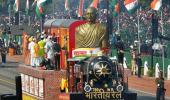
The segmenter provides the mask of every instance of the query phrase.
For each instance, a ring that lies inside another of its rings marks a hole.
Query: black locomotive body
[[[82,84],[82,88],[84,89],[79,90],[79,88],[76,88],[77,91],[79,91],[83,92],[85,98],[89,99],[90,100],[115,100],[113,99],[119,100],[123,98],[122,95],[125,89],[124,88],[125,83],[124,81],[123,72],[122,68],[119,68],[117,61],[109,59],[109,57],[103,56],[98,56],[94,57],[90,57],[78,62],[74,65],[75,73],[75,85]]]

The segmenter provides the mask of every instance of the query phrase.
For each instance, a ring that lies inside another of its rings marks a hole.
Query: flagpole
[[[40,33],[42,33],[43,29],[43,22],[42,21],[43,19],[41,15],[40,20]]]
[[[9,4],[9,9],[8,7],[9,11],[9,26],[10,30],[7,31],[11,31],[11,27],[10,29],[11,23],[11,18],[10,20],[11,16],[11,4]],[[11,38],[11,34],[9,34],[9,38]],[[9,41],[10,41],[10,40],[9,39]]]
[[[18,12],[19,14],[19,27],[20,25],[20,11]]]
[[[55,19],[55,3],[53,1],[53,19]]]
[[[11,18],[10,20],[11,14],[11,5],[9,3],[9,26],[11,26]]]
[[[139,13],[139,9],[137,9],[137,25],[138,31],[137,29],[138,39],[138,52],[140,55],[140,37],[139,30],[140,32],[140,27],[139,16],[140,18]]]
[[[118,12],[118,33],[120,30],[120,16]]]
[[[163,21],[163,14],[161,9],[161,21],[162,33],[163,37],[164,36],[164,32]]]
[[[30,14],[28,17],[28,22],[29,20],[28,24],[30,27]]]
[[[28,20],[28,24],[30,27],[30,17],[29,10],[30,12],[29,7],[30,9],[29,4],[29,0],[27,0],[26,3],[26,11]]]
[[[109,25],[109,0],[107,0],[107,34],[109,35],[110,30],[108,29],[110,28]]]
[[[164,36],[164,32],[163,21],[163,15],[162,10],[164,9],[161,9],[161,23],[162,31],[161,29],[162,33],[161,31],[162,35],[163,36]],[[162,41],[162,56],[163,68],[163,78],[165,74],[164,73],[164,46]]]

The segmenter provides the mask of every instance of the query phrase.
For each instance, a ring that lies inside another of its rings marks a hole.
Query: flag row
[[[125,1],[119,0],[110,0],[110,7],[112,11],[114,16],[115,16],[121,12],[123,12],[134,13],[139,6],[139,4],[138,0],[123,0]],[[45,8],[46,2],[49,0],[34,0],[33,4],[32,5],[32,6],[36,5],[36,11],[35,9],[37,16],[39,16],[40,17],[44,15]],[[153,0],[150,5],[151,9],[155,10],[159,10],[161,8],[162,4],[162,0]],[[87,0],[79,0],[78,13],[77,11],[78,17],[82,17],[83,16],[84,2]],[[96,7],[94,8],[98,9],[98,5],[100,4],[100,0],[93,0],[91,4],[88,6],[92,7]],[[19,10],[19,4],[20,0],[15,0],[14,6],[13,7],[15,12],[18,12]],[[66,11],[70,9],[69,4],[70,3],[69,0],[65,0],[65,9]],[[25,8],[27,15],[29,12],[29,0],[26,0],[26,4]]]
[[[121,12],[127,12],[131,14],[134,13],[139,6],[139,4],[138,0],[123,0],[125,1],[119,0],[110,0],[110,8],[112,9],[114,17],[115,16],[116,16]],[[150,8],[154,10],[159,10],[161,8],[162,4],[162,0],[153,0],[150,5]],[[82,17],[83,15],[83,8],[84,0],[79,0],[79,4],[78,13],[77,12],[78,16],[78,17]],[[96,7],[94,8],[98,9],[98,5],[101,3],[99,1],[101,0],[93,0],[91,4],[88,6],[92,7]],[[69,0],[65,0],[65,9],[68,10],[70,9],[69,4]]]

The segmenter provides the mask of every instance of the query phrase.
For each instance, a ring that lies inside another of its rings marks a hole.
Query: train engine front
[[[113,61],[107,57],[105,56],[97,56],[99,57],[90,58],[90,59],[89,63],[87,67],[87,71],[86,76],[87,74],[87,79],[84,90],[86,91],[86,87],[88,83],[89,85],[90,86],[96,88],[110,88],[112,91],[121,92],[123,91],[123,77],[119,77],[121,76],[119,72],[120,72],[118,66],[116,62],[113,63]]]
[[[103,100],[108,99],[106,100],[115,99],[121,99],[122,97],[121,93],[122,94],[124,90],[124,84],[123,75],[123,71],[119,67],[116,60],[111,60],[109,57],[101,55],[97,55],[97,52],[101,50],[85,48],[87,49],[78,49],[73,51],[73,58],[68,61],[74,61],[74,65],[73,67],[74,71],[71,77],[75,77],[71,80],[73,80],[72,84],[75,84],[70,87],[74,87],[75,91],[82,92],[87,99],[92,100]]]
[[[98,57],[90,58],[90,61],[88,63],[86,76],[87,78],[87,80],[84,85],[84,93],[86,98],[90,100],[103,100],[118,99],[122,99],[122,94],[124,90],[124,88],[123,84],[124,84],[122,75],[121,74],[123,73],[120,73],[117,63],[112,61],[109,57],[103,56],[96,56]]]

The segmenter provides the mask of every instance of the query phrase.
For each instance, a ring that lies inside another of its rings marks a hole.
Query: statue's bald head
[[[89,7],[88,9],[87,7],[86,14],[86,19],[90,22],[95,22],[97,15],[97,9],[93,7]]]
[[[94,7],[88,7],[86,11],[86,13],[90,13],[88,12],[96,14],[97,13],[97,9]]]

